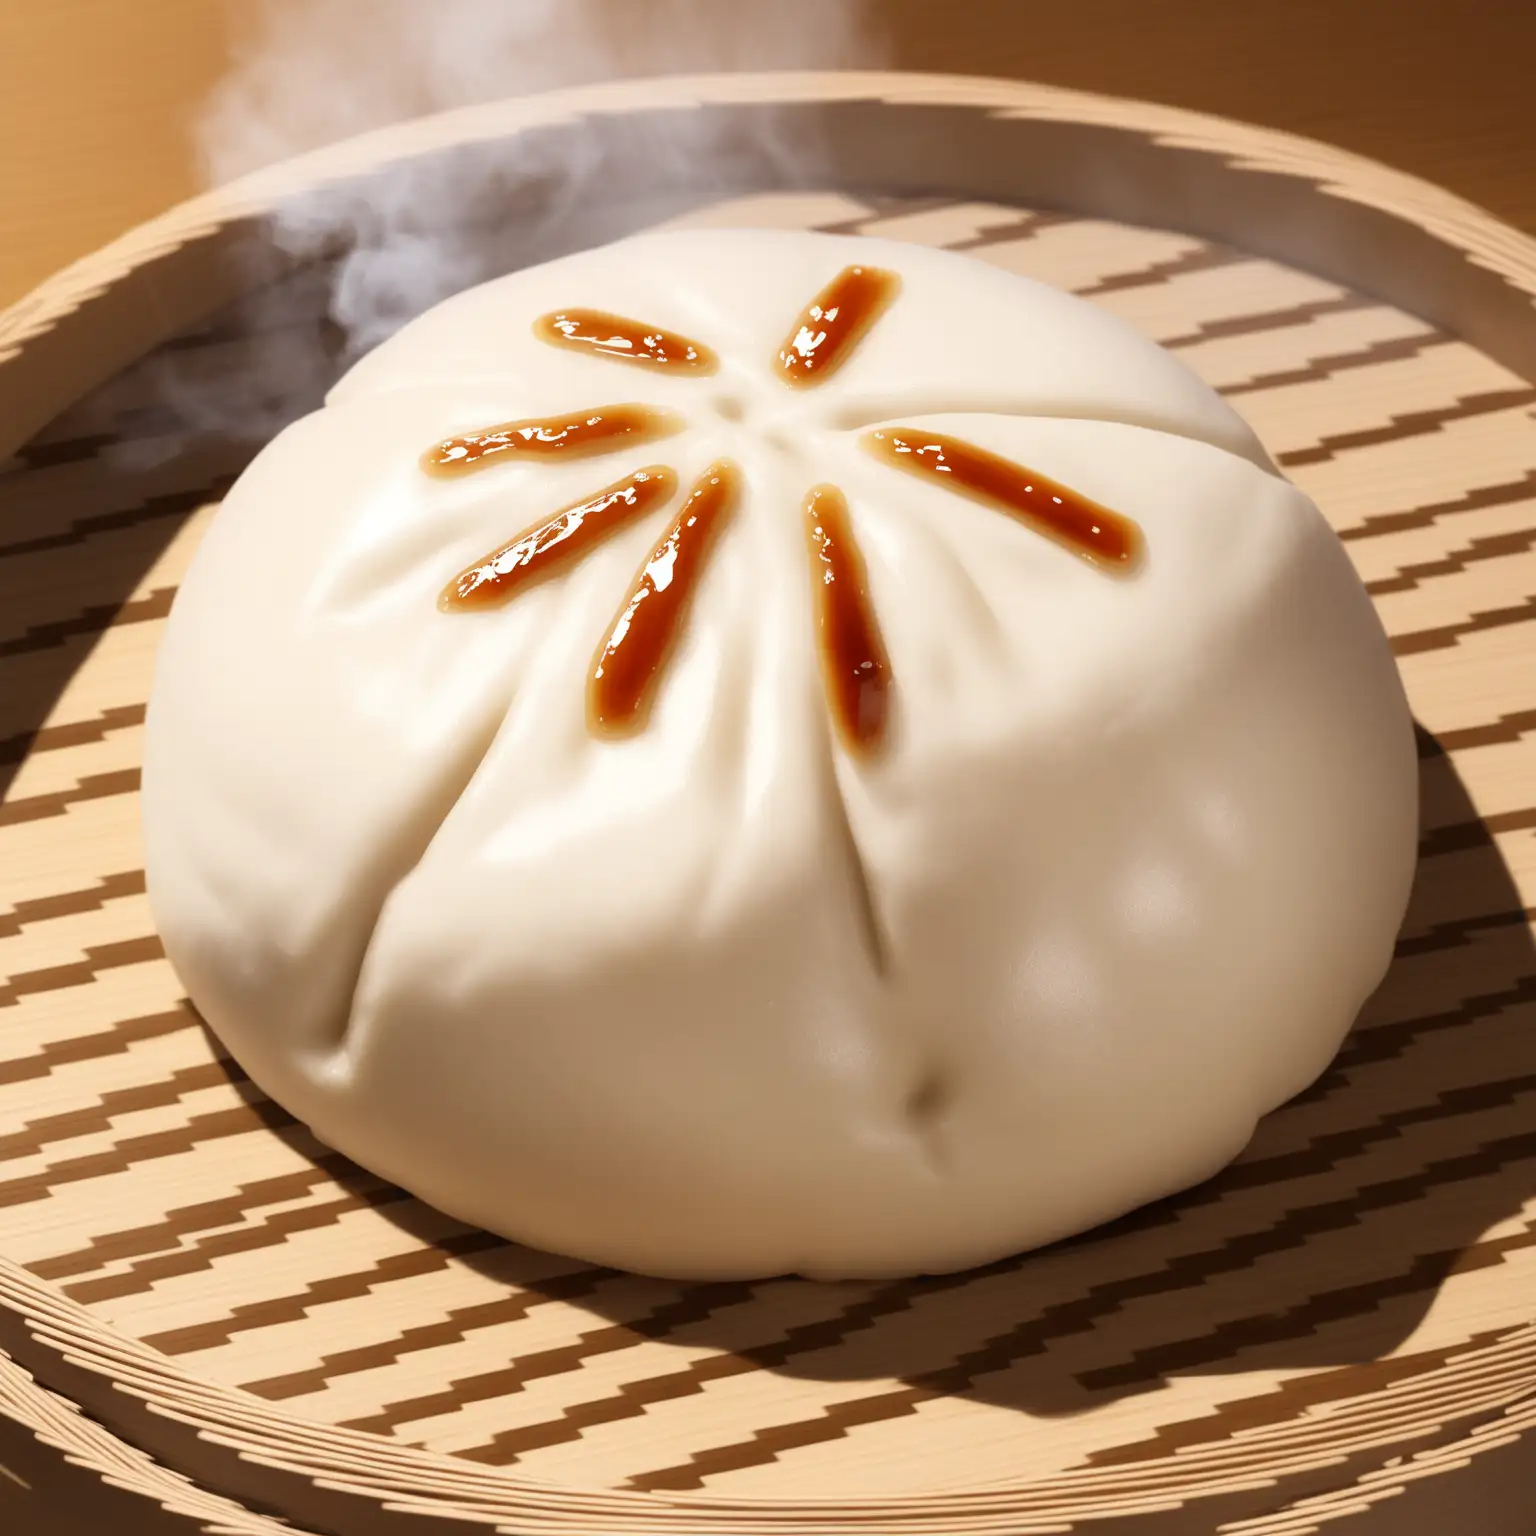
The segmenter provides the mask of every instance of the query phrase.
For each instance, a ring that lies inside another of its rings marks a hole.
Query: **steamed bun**
[[[372,354],[252,463],[215,518],[169,620],[150,709],[143,788],[149,893],[166,948],[193,1001],[255,1081],[337,1149],[458,1217],[534,1245],[645,1272],[683,1277],[876,1276],[958,1269],[1062,1237],[1210,1176],[1243,1148],[1258,1118],[1319,1075],[1388,962],[1414,864],[1416,771],[1410,719],[1384,634],[1341,548],[1310,501],[1277,475],[1244,422],[1173,358],[1083,302],[966,258],[888,242],[779,231],[646,235],[495,280],[438,305]]]

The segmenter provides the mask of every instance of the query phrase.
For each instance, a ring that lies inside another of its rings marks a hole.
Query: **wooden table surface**
[[[1536,118],[1529,75],[1536,48],[1536,0],[1004,0],[883,0],[886,52],[870,61],[914,69],[1009,75],[1183,105],[1323,138],[1435,180],[1536,234]],[[8,304],[49,273],[197,190],[201,175],[191,127],[208,94],[248,44],[263,8],[254,0],[0,0],[0,306]],[[120,1536],[190,1530],[182,1521],[163,1523],[0,1421],[0,1529],[22,1533],[112,1530]],[[650,26],[676,0],[607,0]],[[651,48],[644,63],[654,70],[666,52]]]

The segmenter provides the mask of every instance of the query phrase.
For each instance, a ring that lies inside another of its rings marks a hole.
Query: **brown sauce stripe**
[[[850,265],[835,277],[804,310],[783,344],[778,359],[781,377],[789,384],[805,387],[821,383],[843,365],[900,293],[901,279],[891,271]]]
[[[712,465],[694,485],[675,522],[651,552],[596,659],[588,690],[588,719],[593,733],[614,736],[639,731],[647,721],[663,668],[670,655],[702,568],[719,528],[735,507],[741,492],[741,473],[733,461],[721,460]]]
[[[544,343],[626,363],[707,375],[716,371],[719,360],[709,347],[681,335],[602,310],[575,308],[542,315],[533,325],[534,335]]]
[[[507,422],[439,442],[421,456],[422,469],[435,476],[452,477],[475,472],[501,460],[568,460],[610,453],[624,447],[648,443],[681,431],[685,423],[676,413],[640,404],[624,403],[580,410],[553,416]]]
[[[1129,574],[1139,565],[1144,553],[1144,537],[1138,524],[1034,470],[946,434],[905,427],[878,428],[865,434],[860,443],[878,459],[910,474],[931,477],[946,488],[1010,514],[1099,569],[1116,574]]]
[[[846,498],[835,485],[813,487],[805,501],[806,534],[811,562],[822,677],[829,707],[843,744],[853,754],[868,754],[878,749],[884,740],[891,680],[890,664],[868,592],[865,566],[850,523]]]
[[[474,609],[502,603],[522,588],[552,573],[591,549],[629,523],[672,497],[678,481],[673,470],[658,465],[641,469],[580,502],[567,506],[460,573],[442,592],[438,605],[446,611]]]

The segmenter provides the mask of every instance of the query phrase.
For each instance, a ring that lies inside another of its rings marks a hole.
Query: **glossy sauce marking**
[[[1135,569],[1144,554],[1144,534],[1137,523],[1039,473],[959,439],[931,431],[900,427],[878,429],[865,434],[861,443],[878,458],[913,474],[933,476],[955,491],[1008,512],[1102,570],[1123,575]]]
[[[815,602],[824,690],[841,738],[849,751],[868,755],[883,743],[892,673],[868,592],[864,563],[851,529],[846,498],[836,486],[823,485],[813,488],[805,500],[806,532],[812,563]]]
[[[681,335],[604,311],[578,308],[545,314],[533,323],[534,336],[551,345],[572,348],[619,361],[706,374],[716,371],[719,360],[710,348]]]
[[[559,416],[502,423],[479,432],[439,442],[422,457],[422,468],[436,476],[453,476],[478,471],[499,458],[569,459],[608,453],[623,447],[649,442],[681,431],[686,423],[676,413],[640,404],[620,404],[592,408]]]
[[[658,465],[642,469],[587,499],[559,511],[460,573],[442,592],[438,606],[447,612],[496,605],[510,598],[516,591],[587,552],[626,524],[669,499],[676,489],[677,477],[671,469]]]
[[[800,387],[819,384],[843,364],[900,292],[901,278],[894,272],[852,265],[844,269],[806,308],[779,353],[779,371],[786,382]]]
[[[714,537],[741,497],[741,472],[731,460],[719,460],[696,482],[673,525],[651,552],[598,655],[588,689],[588,724],[599,734],[620,735],[642,730],[648,717],[663,666],[670,653]]]

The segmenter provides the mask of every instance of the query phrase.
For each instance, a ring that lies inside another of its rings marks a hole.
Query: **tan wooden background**
[[[1440,182],[1536,233],[1536,112],[1531,105],[1530,66],[1536,55],[1536,0],[872,0],[889,38],[884,62],[901,68],[1006,75],[1172,103],[1321,137]],[[0,306],[8,303],[55,269],[195,191],[199,177],[187,127],[198,105],[257,26],[268,0],[0,0]],[[646,14],[676,0],[600,0],[644,36]],[[652,70],[667,51],[651,38],[636,60]],[[801,58],[782,62],[818,63],[813,37]],[[698,0],[706,6],[739,6],[750,0]]]

